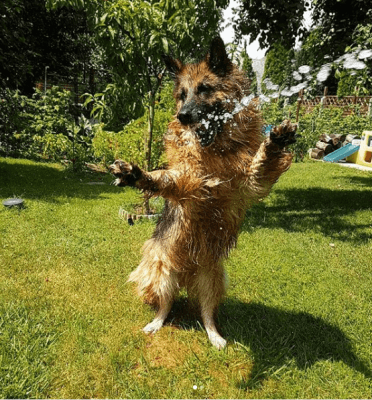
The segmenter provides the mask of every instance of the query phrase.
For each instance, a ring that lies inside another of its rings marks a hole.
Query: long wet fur
[[[153,235],[143,246],[143,257],[141,263],[129,276],[129,280],[137,284],[139,294],[145,301],[159,309],[155,319],[143,329],[148,333],[153,333],[160,329],[170,310],[174,299],[181,287],[186,287],[189,294],[198,299],[205,328],[213,345],[220,349],[227,343],[217,332],[213,316],[225,292],[226,282],[223,261],[236,244],[239,230],[247,209],[267,196],[280,175],[290,167],[292,156],[284,147],[294,141],[296,127],[287,121],[274,129],[266,140],[261,135],[262,119],[255,100],[237,112],[240,102],[249,95],[249,83],[245,75],[228,59],[222,40],[218,37],[212,41],[210,51],[203,60],[195,64],[184,64],[167,56],[164,61],[175,82],[174,96],[177,102],[177,115],[170,124],[164,140],[168,162],[168,169],[146,172],[133,164],[118,160],[111,166],[112,173],[117,177],[116,184],[120,186],[130,185],[144,191],[146,196],[163,196],[166,200],[164,210]]]

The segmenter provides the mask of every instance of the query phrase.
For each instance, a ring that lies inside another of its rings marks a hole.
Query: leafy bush
[[[289,114],[293,115],[294,106],[285,104],[282,97],[277,100],[269,103],[263,103],[262,108],[262,112],[265,125],[266,124],[276,125],[281,123],[284,119],[289,118]]]
[[[253,62],[251,58],[249,56],[246,49],[247,45],[245,40],[244,44],[244,48],[242,52],[240,53],[241,63],[241,69],[246,72],[247,77],[251,80],[250,88],[249,88],[251,93],[257,93],[257,77],[256,73],[253,68]]]
[[[361,135],[363,130],[372,130],[372,118],[358,114],[358,106],[355,106],[355,112],[343,118],[343,108],[335,107],[324,108],[320,105],[313,109],[311,113],[307,113],[304,107],[300,108],[299,119],[299,124],[297,132],[301,135],[291,147],[294,153],[294,157],[295,161],[302,161],[310,148],[314,147],[320,135],[324,133],[330,134],[335,133]],[[276,125],[280,123],[289,116],[291,110],[292,120],[295,118],[297,105],[282,107],[279,102],[275,103],[267,103],[263,106],[262,110],[265,123]]]
[[[148,110],[144,115],[126,125],[122,131],[118,132],[106,131],[103,124],[97,125],[94,130],[93,149],[94,155],[105,163],[109,163],[118,158],[137,163],[140,167],[145,167],[145,144],[144,140],[147,134],[148,128]],[[152,148],[152,168],[158,168],[166,163],[163,146],[163,137],[167,129],[167,125],[173,116],[175,108],[175,103],[172,95],[173,87],[173,82],[167,82],[164,86],[160,94],[161,98],[156,104],[155,109]]]
[[[262,93],[267,94],[275,92],[269,88],[267,88],[265,80],[268,77],[272,83],[279,86],[283,89],[288,84],[287,80],[291,78],[291,60],[294,56],[293,51],[285,49],[282,45],[278,43],[271,48],[267,54],[265,61],[264,74],[263,72],[261,87]]]
[[[75,124],[73,94],[56,86],[44,93],[37,89],[31,98],[20,94],[19,91],[12,91],[4,88],[1,93],[0,107],[0,155],[38,159],[49,159],[55,161],[68,158],[75,166],[83,163],[91,158],[91,151],[92,129],[88,119],[81,115]]]
[[[347,69],[340,66],[339,67],[336,72],[336,78],[339,79],[337,94],[339,96],[353,95],[357,94],[370,95],[372,92],[372,78],[371,74],[372,70],[372,61],[369,57],[361,60],[365,63],[365,67],[361,69]],[[372,23],[367,24],[361,24],[356,27],[353,33],[353,45],[346,47],[346,54],[349,55],[361,52],[363,50],[370,50],[372,43]]]
[[[2,138],[0,148],[0,154],[36,158],[40,150],[34,140],[35,137],[42,137],[46,135],[61,134],[67,136],[69,127],[75,122],[70,112],[73,102],[71,93],[54,86],[51,90],[47,90],[46,95],[37,89],[31,98],[20,94],[19,91],[12,91],[8,89],[3,90],[1,94],[0,125]]]
[[[104,123],[108,130],[118,131],[132,119],[138,119],[144,112],[144,108],[142,102],[138,101],[138,98],[133,97],[131,98],[127,95],[123,94],[123,88],[118,84],[114,83],[110,83],[100,92],[98,92],[93,95],[89,93],[84,94],[85,99],[84,106],[92,109],[91,115],[100,122]]]
[[[46,159],[57,161],[65,160],[71,162],[74,170],[83,168],[85,162],[93,160],[92,145],[93,131],[89,121],[82,115],[78,120],[78,124],[71,123],[67,128],[67,135],[48,133],[42,136],[36,135],[33,137],[34,143],[33,147],[37,147],[41,152],[41,156]]]
[[[0,155],[14,155],[18,149],[19,143],[14,134],[18,134],[23,128],[23,122],[20,115],[21,103],[21,97],[17,91],[13,91],[7,88],[2,88],[0,91]]]
[[[340,97],[355,95],[358,78],[356,75],[351,75],[348,73],[344,71],[338,74],[336,70],[336,77],[340,78],[337,89],[337,96]]]

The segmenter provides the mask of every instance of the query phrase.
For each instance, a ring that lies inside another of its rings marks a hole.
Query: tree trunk
[[[152,146],[153,128],[154,124],[155,104],[155,93],[149,92],[149,103],[148,126],[148,131],[147,136],[145,139],[145,166],[147,171],[151,171],[151,152]],[[149,199],[145,197],[144,205],[147,214],[150,214]]]
[[[152,144],[153,128],[154,124],[155,104],[155,94],[154,94],[150,92],[149,95],[149,107],[148,126],[148,130],[147,143],[145,144],[146,148],[145,157],[146,155],[146,165],[147,171],[151,171],[151,154]]]

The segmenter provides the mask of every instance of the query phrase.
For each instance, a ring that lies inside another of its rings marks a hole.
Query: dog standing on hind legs
[[[161,328],[172,306],[173,301],[180,288],[186,287],[189,295],[195,297],[200,305],[202,319],[210,341],[219,350],[227,344],[216,330],[214,315],[225,292],[225,275],[222,262],[236,243],[239,230],[247,209],[265,197],[283,172],[290,167],[292,156],[284,147],[294,142],[296,126],[287,121],[272,130],[270,137],[263,140],[261,132],[262,120],[256,104],[249,96],[249,83],[246,77],[228,58],[222,38],[216,37],[211,44],[209,53],[199,63],[185,64],[168,56],[164,58],[168,70],[175,81],[174,95],[177,105],[177,115],[169,125],[164,141],[169,164],[166,170],[145,172],[136,165],[118,160],[109,168],[116,177],[115,184],[119,186],[131,186],[142,190],[146,196],[162,196],[166,199],[164,210],[152,237],[144,244],[142,262],[130,275],[129,280],[137,283],[139,295],[148,303],[157,307],[158,311],[153,321],[142,329],[147,333],[154,333]]]

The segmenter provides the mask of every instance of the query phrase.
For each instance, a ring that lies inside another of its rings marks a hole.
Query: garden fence
[[[327,88],[325,88],[323,96],[318,96],[311,99],[305,99],[303,96],[303,91],[299,92],[299,97],[297,103],[296,121],[298,121],[299,114],[299,110],[301,106],[305,106],[305,112],[310,113],[315,106],[321,105],[325,108],[332,107],[336,107],[343,108],[343,116],[346,116],[356,112],[356,109],[359,115],[368,115],[372,116],[372,96],[348,96],[340,97],[327,95]]]

